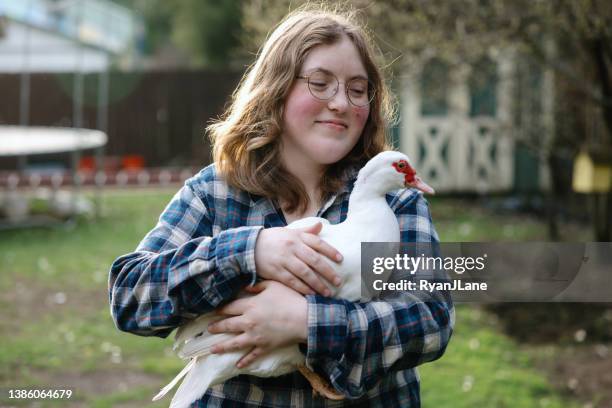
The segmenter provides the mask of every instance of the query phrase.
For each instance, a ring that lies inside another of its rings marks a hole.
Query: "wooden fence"
[[[147,167],[170,166],[202,166],[210,162],[210,146],[204,132],[206,124],[222,112],[241,76],[240,72],[180,71],[176,72],[111,72],[109,76],[107,125],[105,130],[109,138],[104,153],[108,156],[141,155]],[[73,101],[74,74],[31,74],[30,81],[29,126],[73,126],[75,115],[75,105]],[[17,74],[1,74],[0,79],[0,124],[18,125],[20,121],[20,86],[21,76]],[[82,127],[98,129],[98,85],[100,76],[96,74],[83,75],[83,98]],[[17,159],[4,158],[0,162],[0,168],[14,168]]]

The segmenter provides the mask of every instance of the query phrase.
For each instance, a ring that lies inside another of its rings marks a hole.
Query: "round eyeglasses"
[[[339,87],[339,79],[333,74],[325,71],[317,70],[308,75],[298,76],[296,78],[306,80],[310,91],[313,97],[320,100],[328,100],[334,97],[338,91]],[[368,106],[373,99],[375,93],[370,81],[364,78],[354,78],[346,82],[345,87],[347,98],[352,105],[359,107]]]

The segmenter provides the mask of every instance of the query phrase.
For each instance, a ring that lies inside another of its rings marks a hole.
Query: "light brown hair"
[[[213,156],[217,169],[230,185],[254,194],[277,200],[282,203],[287,211],[305,210],[308,204],[308,196],[302,183],[285,169],[280,160],[280,137],[283,131],[283,111],[286,98],[310,50],[321,44],[329,45],[340,41],[343,36],[347,36],[357,49],[375,93],[371,103],[369,116],[359,141],[347,156],[327,168],[320,185],[323,199],[341,188],[345,169],[361,165],[381,151],[388,149],[385,136],[385,129],[393,114],[393,105],[381,72],[374,59],[374,47],[364,29],[356,22],[354,12],[344,12],[332,11],[318,6],[314,8],[303,7],[287,15],[271,33],[260,51],[254,64],[247,70],[232,97],[232,103],[222,117],[206,128],[213,143]]]

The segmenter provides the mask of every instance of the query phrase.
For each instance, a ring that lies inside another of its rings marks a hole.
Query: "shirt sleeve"
[[[110,269],[109,286],[111,314],[118,329],[146,336],[153,335],[165,337],[185,320],[212,310],[225,301],[230,300],[244,286],[254,283],[256,278],[254,255],[255,243],[261,227],[243,227],[226,229],[214,236],[210,209],[187,183],[173,198],[161,215],[155,228],[148,233],[134,252],[122,256],[115,260]]]
[[[412,292],[395,292],[367,302],[354,302],[315,295],[308,295],[308,336],[306,350],[306,360],[308,365],[323,373],[337,390],[350,398],[360,398],[382,378],[395,370],[411,368],[426,362],[435,360],[442,356],[450,339],[454,324],[454,310],[450,294],[444,291],[418,293]],[[433,225],[427,203],[420,193],[405,192],[395,210],[400,226],[402,242],[427,242],[437,249],[438,237]]]

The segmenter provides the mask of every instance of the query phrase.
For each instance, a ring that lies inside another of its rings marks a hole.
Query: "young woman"
[[[346,217],[349,196],[356,172],[365,162],[385,148],[385,126],[391,110],[388,93],[367,36],[351,16],[326,11],[302,9],[287,16],[271,34],[234,95],[233,103],[222,119],[208,128],[214,144],[214,163],[189,180],[164,210],[156,227],[143,238],[136,251],[116,259],[110,271],[110,300],[113,317],[118,328],[135,334],[165,336],[187,320],[220,307],[230,317],[210,327],[209,331],[239,333],[235,340],[217,346],[214,353],[240,349],[249,350],[237,365],[245,366],[279,346],[299,343],[308,363],[348,398],[339,403],[313,396],[311,386],[298,372],[273,379],[241,375],[208,390],[196,406],[324,406],[336,404],[395,407],[420,406],[419,382],[414,366],[441,357],[451,336],[454,312],[448,293],[435,293],[429,302],[406,295],[360,303],[331,298],[323,280],[334,283],[336,277],[324,258],[341,261],[340,253],[317,237],[321,224],[299,230],[284,228],[292,220],[317,215],[337,224]],[[438,242],[423,195],[405,189],[387,197],[399,221],[402,242]],[[233,300],[242,289],[258,294],[247,301]]]

